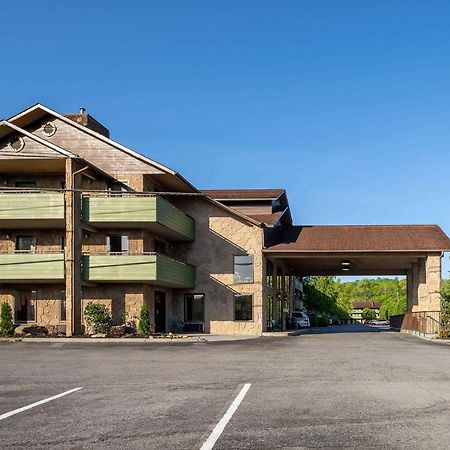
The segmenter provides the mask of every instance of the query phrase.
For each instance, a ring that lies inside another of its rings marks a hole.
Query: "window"
[[[167,253],[167,246],[165,242],[155,239],[154,244],[154,248],[156,253],[165,254]]]
[[[18,136],[11,139],[11,140],[8,145],[13,150],[17,152],[21,151],[25,146],[25,142],[23,138]]]
[[[43,126],[43,131],[46,136],[50,137],[54,135],[56,133],[57,129],[55,125],[53,123],[49,122]]]
[[[15,322],[32,322],[36,321],[36,291],[25,291],[19,290],[15,292]]]
[[[37,186],[36,182],[34,181],[16,181],[15,183],[15,187],[22,188],[36,188]]]
[[[118,193],[123,192],[127,192],[129,183],[128,180],[121,180],[117,181],[108,183],[108,190],[115,193],[118,192]]]
[[[185,294],[185,322],[203,322],[204,318],[204,294]]]
[[[272,262],[271,261],[267,261],[266,272],[266,278],[267,276],[266,284],[268,287],[272,287],[273,285],[273,280],[274,266]]]
[[[63,252],[65,249],[65,236],[60,236],[60,247]]]
[[[234,295],[234,320],[239,321],[248,321],[252,320],[253,295]]]
[[[249,255],[235,255],[234,258],[234,283],[253,283],[253,256]]]
[[[107,235],[106,238],[106,253],[128,253],[129,248],[128,241],[128,235]]]
[[[33,236],[16,236],[16,240],[15,247],[16,251],[31,252],[35,251],[36,243],[36,238]]]
[[[278,267],[276,273],[277,274],[276,287],[277,289],[284,290],[284,280],[283,273],[282,269]]]

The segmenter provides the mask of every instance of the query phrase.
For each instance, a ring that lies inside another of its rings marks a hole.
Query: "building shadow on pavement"
[[[318,334],[336,334],[359,333],[395,333],[396,331],[389,328],[389,326],[372,326],[360,324],[353,324],[351,325],[334,325],[326,327],[313,327],[302,330],[299,335]]]

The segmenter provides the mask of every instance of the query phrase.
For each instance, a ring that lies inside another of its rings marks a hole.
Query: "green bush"
[[[12,309],[10,305],[8,303],[4,303],[1,305],[0,314],[0,334],[5,334],[3,335],[12,334],[14,330],[13,315]]]
[[[377,315],[375,311],[372,309],[368,308],[364,308],[361,314],[362,321],[363,320],[369,320],[376,319]]]
[[[437,333],[437,337],[441,339],[449,339],[450,335],[450,333],[448,329],[446,328],[441,328]]]
[[[111,314],[109,310],[105,305],[91,302],[86,305],[84,312],[84,316],[88,325],[92,327],[94,333],[108,333],[112,325],[112,319]]]
[[[139,325],[138,324],[139,333],[143,335],[149,335],[151,326],[150,324],[149,309],[147,304],[144,304],[141,308],[140,312]]]

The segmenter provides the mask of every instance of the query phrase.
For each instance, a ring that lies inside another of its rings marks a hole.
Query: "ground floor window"
[[[252,320],[253,302],[253,295],[234,295],[234,320],[240,321],[238,320],[247,321]]]
[[[19,291],[21,290],[15,292],[15,322],[32,322],[36,321],[36,291]]]
[[[185,322],[204,322],[204,294],[185,294]]]

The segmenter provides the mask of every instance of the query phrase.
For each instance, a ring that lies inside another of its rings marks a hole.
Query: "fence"
[[[440,311],[422,311],[418,312],[412,312],[390,317],[390,327],[401,331],[414,332],[423,335],[435,335],[441,328],[441,315]]]

